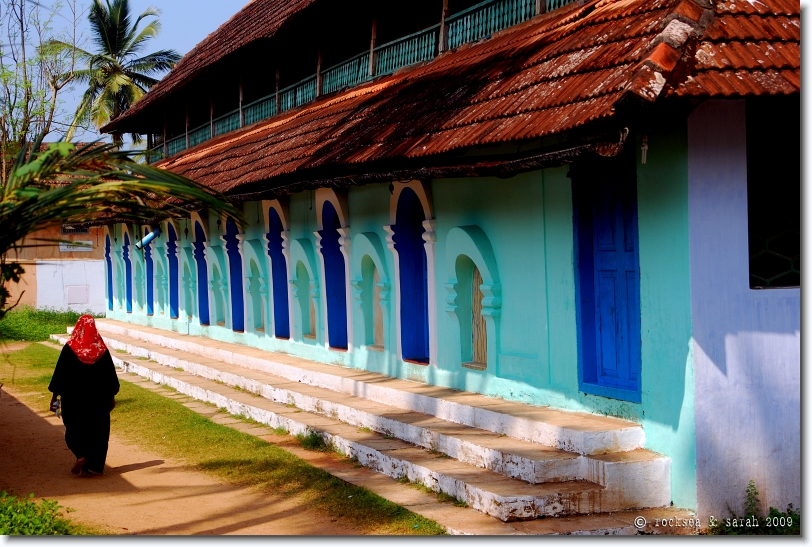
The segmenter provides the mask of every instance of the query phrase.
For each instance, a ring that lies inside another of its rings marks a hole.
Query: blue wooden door
[[[589,393],[638,402],[640,398],[640,343],[640,286],[636,194],[636,183],[633,170],[620,159],[587,169],[573,169],[573,191],[575,211],[576,263],[578,295],[579,351],[581,390]]]

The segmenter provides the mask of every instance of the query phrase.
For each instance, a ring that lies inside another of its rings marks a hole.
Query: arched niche
[[[426,196],[424,185],[396,184],[393,199],[398,196],[394,217],[394,224],[384,227],[388,234],[386,243],[395,258],[398,356],[405,361],[417,364],[427,364],[436,363],[436,309],[435,298],[436,292],[434,274],[435,245],[434,220],[426,220],[426,215],[431,213],[425,202]]]
[[[282,232],[290,230],[290,222],[289,201],[287,197],[279,197],[281,198],[270,200],[262,200],[262,210],[269,213],[272,209],[275,213],[281,225]],[[266,232],[270,231],[271,226],[270,222],[271,216],[266,214],[265,219],[265,230]]]
[[[353,295],[363,323],[361,334],[361,344],[373,349],[385,349],[389,331],[389,297],[391,286],[390,277],[384,254],[384,246],[378,234],[371,232],[357,234],[353,239],[353,249],[351,266]]]
[[[327,346],[332,349],[348,350],[348,324],[347,257],[344,252],[346,244],[343,240],[346,233],[346,228],[341,229],[343,223],[333,201],[329,200],[322,200],[320,206],[320,230],[315,233],[322,267],[324,292],[324,303],[326,322],[326,330]]]
[[[133,268],[131,255],[132,239],[128,225],[122,225],[122,259],[124,263],[124,275],[125,309],[127,313],[132,313],[133,309]]]
[[[273,304],[273,315],[274,336],[281,339],[290,339],[291,312],[289,304],[291,287],[288,282],[289,262],[289,234],[287,220],[287,207],[283,207],[279,200],[263,201],[263,210],[267,211],[265,240],[267,244],[267,255],[270,263],[271,279],[271,289]],[[287,206],[287,200],[283,203]]]
[[[247,324],[249,329],[264,334],[267,330],[267,315],[269,290],[268,289],[268,281],[267,262],[263,248],[263,244],[260,240],[254,239],[243,242],[243,251],[246,268],[246,282],[245,293],[248,299],[246,306]]]
[[[195,304],[197,288],[196,280],[193,272],[191,252],[184,248],[184,253],[185,257],[183,261],[182,270],[183,307],[187,320],[191,321],[195,314]]]
[[[168,266],[169,308],[169,317],[176,320],[179,316],[179,232],[177,224],[173,221],[166,221],[166,254]]]
[[[329,202],[335,211],[340,228],[346,228],[350,225],[349,220],[349,212],[347,192],[343,190],[339,190],[331,188],[320,188],[316,190],[315,198],[315,202],[317,217],[317,222],[319,230],[324,230],[324,220],[323,215],[325,203]]]
[[[446,312],[455,320],[460,342],[460,360],[462,364],[468,364],[470,368],[483,369],[485,364],[490,371],[496,371],[499,351],[499,318],[501,314],[501,290],[495,254],[487,236],[480,227],[472,225],[452,228],[446,238],[446,267],[451,277],[446,285]],[[473,313],[479,308],[487,329],[487,363],[468,363],[471,359],[467,347],[471,344]],[[482,282],[479,287],[482,297],[479,305],[472,301],[471,295],[479,292],[472,286],[474,269],[481,275]]]
[[[209,280],[207,256],[208,239],[208,226],[207,217],[205,220],[198,214],[193,213],[193,258],[195,263],[197,276],[197,295],[199,315],[199,320],[201,325],[209,325],[211,320],[210,318],[209,297]]]
[[[228,261],[228,273],[230,292],[231,314],[231,327],[234,332],[244,332],[245,326],[243,266],[243,248],[244,234],[240,232],[236,223],[232,218],[228,217],[225,222],[225,232],[222,238],[225,244]]]
[[[315,250],[310,240],[306,238],[291,240],[290,253],[290,261],[292,265],[292,277],[290,283],[292,287],[292,294],[294,302],[294,324],[296,331],[296,335],[300,341],[322,343],[321,337],[322,325],[319,303],[320,296],[319,283],[319,278],[317,274]],[[312,329],[305,324],[312,318]],[[311,335],[306,336],[309,330]]]
[[[109,228],[105,227],[105,246],[104,250],[106,274],[106,285],[107,307],[108,311],[114,311],[114,291],[113,270],[112,253],[114,252],[112,246]]]
[[[401,195],[405,190],[411,190],[416,195],[423,210],[424,220],[429,220],[434,219],[433,203],[429,181],[422,181],[414,180],[403,182],[392,182],[392,190],[390,198],[390,224],[396,224],[397,220],[398,206]]]
[[[154,303],[155,273],[153,252],[153,248],[156,243],[154,239],[143,247],[143,253],[145,272],[146,296],[146,311],[148,316],[154,315]],[[150,226],[144,226],[143,231],[145,235],[150,233],[155,229]]]
[[[213,296],[212,301],[213,306],[210,312],[213,313],[213,320],[217,326],[225,327],[226,321],[226,295],[227,281],[225,280],[217,261],[214,261],[211,265],[212,272],[211,276],[210,287]]]

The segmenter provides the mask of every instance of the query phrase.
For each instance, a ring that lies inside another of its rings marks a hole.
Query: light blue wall
[[[800,504],[800,289],[749,289],[748,224],[745,101],[709,101],[699,105],[689,118],[689,178],[691,274],[696,408],[698,508],[704,523],[709,515],[728,516],[728,506],[741,515],[745,489],[750,479],[755,481],[765,513],[770,505],[785,511],[787,503]]]
[[[360,368],[404,378],[536,404],[617,416],[642,423],[651,449],[673,457],[672,490],[675,505],[695,507],[692,365],[690,354],[691,321],[688,250],[687,181],[684,130],[665,135],[651,134],[648,164],[638,166],[642,326],[642,403],[636,404],[579,393],[574,279],[572,197],[567,167],[530,172],[507,179],[479,178],[433,180],[431,188],[436,224],[436,251],[435,264],[438,355],[436,366],[420,366],[401,361],[397,354],[394,253],[387,249],[385,225],[391,224],[388,183],[351,188],[348,195],[350,234],[350,283],[360,280],[362,255],[379,245],[379,261],[391,283],[385,321],[385,352],[363,348],[363,319],[356,298],[352,299],[353,352],[332,351],[324,347],[323,308],[319,300],[316,340],[303,340],[300,326],[292,325],[290,342],[273,338],[270,322],[264,332],[232,333],[228,317],[225,326],[200,327],[195,316],[190,323],[136,314],[127,317],[115,312],[117,318],[293,354],[323,362]],[[483,371],[462,367],[459,320],[454,307],[465,299],[455,299],[455,257],[462,252],[476,262],[487,285],[485,295],[489,341],[488,368]],[[322,273],[313,232],[318,229],[315,194],[309,191],[290,196],[290,251],[289,278],[295,277],[297,261],[309,258],[314,279],[320,288]],[[257,203],[246,203],[245,249],[250,244],[263,244],[265,210],[257,212]],[[225,259],[215,218],[209,218],[210,243],[209,262]],[[220,262],[221,274],[228,274],[227,262]],[[358,287],[349,288],[358,297]],[[295,297],[289,305],[299,306]]]

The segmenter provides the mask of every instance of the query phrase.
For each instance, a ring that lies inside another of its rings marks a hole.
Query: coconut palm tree
[[[40,139],[17,156],[16,161],[5,181],[0,180],[0,296],[0,320],[13,305],[8,303],[9,293],[5,286],[8,281],[18,282],[24,269],[9,256],[16,249],[27,246],[52,245],[58,241],[24,241],[25,237],[32,232],[64,224],[107,224],[123,222],[151,224],[162,218],[187,216],[193,210],[207,208],[216,214],[228,214],[243,225],[245,216],[221,195],[195,182],[168,171],[135,162],[129,151],[122,151],[114,144],[97,143],[78,145],[63,141],[42,146]]]
[[[181,57],[175,50],[162,50],[142,56],[142,51],[149,40],[157,35],[160,29],[160,23],[156,18],[139,30],[140,22],[149,17],[156,17],[161,13],[151,6],[133,21],[129,0],[93,0],[90,6],[89,16],[92,38],[97,51],[92,53],[61,41],[52,41],[46,46],[56,51],[69,51],[77,56],[78,64],[86,64],[86,69],[74,71],[74,80],[88,86],[76,111],[74,119],[66,135],[66,140],[70,141],[77,127],[92,124],[98,129],[128,109],[137,101],[158,81],[156,77],[173,67]],[[120,146],[122,142],[121,134],[113,134],[113,141]],[[139,135],[132,135],[134,142],[140,142]]]

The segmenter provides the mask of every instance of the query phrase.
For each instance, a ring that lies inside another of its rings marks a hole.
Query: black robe
[[[112,402],[120,387],[113,362],[108,349],[93,365],[83,364],[66,343],[58,360],[48,390],[61,397],[62,418],[66,429],[65,436],[66,443],[77,459],[82,457],[86,458],[85,471],[103,472],[107,454],[110,429],[110,412]]]

